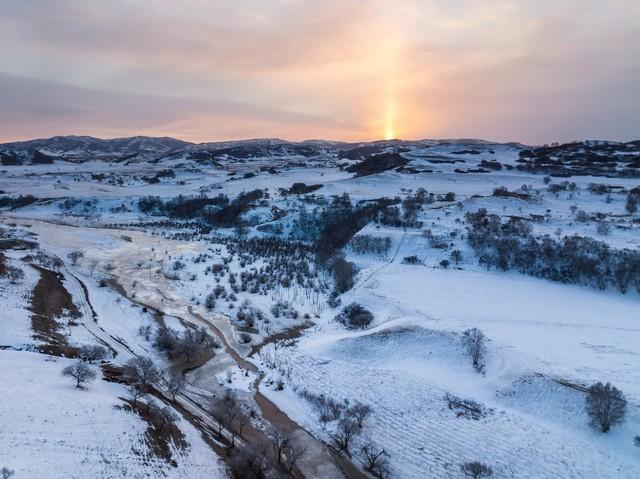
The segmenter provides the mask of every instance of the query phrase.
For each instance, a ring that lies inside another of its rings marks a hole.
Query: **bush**
[[[482,373],[485,367],[484,363],[485,347],[485,336],[483,332],[477,328],[471,328],[464,331],[463,336],[463,340],[468,353],[472,360],[473,366],[477,372]]]
[[[422,264],[422,263],[416,255],[412,255],[410,256],[404,257],[402,261],[403,264],[416,265]]]
[[[493,475],[493,471],[491,467],[483,463],[476,461],[464,463],[461,467],[462,472],[465,476],[470,477],[474,479],[479,479],[489,477]]]
[[[623,393],[609,383],[605,384],[598,382],[589,387],[586,399],[586,409],[591,421],[592,426],[604,433],[608,432],[612,426],[621,422],[624,418],[627,402]]]
[[[345,307],[334,319],[339,322],[349,329],[363,329],[370,325],[374,318],[373,314],[368,310],[359,304],[357,303],[352,303]]]

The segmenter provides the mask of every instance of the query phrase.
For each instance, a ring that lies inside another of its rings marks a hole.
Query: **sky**
[[[478,138],[535,144],[586,139],[634,140],[640,138],[640,0],[159,0],[0,0],[0,142],[68,134],[90,135],[104,138],[139,135],[170,136],[195,142],[265,137],[359,141],[389,138]]]

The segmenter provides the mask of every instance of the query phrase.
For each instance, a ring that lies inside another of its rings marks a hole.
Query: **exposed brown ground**
[[[64,316],[75,318],[80,316],[80,312],[73,302],[71,296],[62,283],[63,275],[43,268],[36,265],[30,265],[40,273],[40,278],[32,291],[29,309],[32,313],[31,321],[34,332],[33,338],[44,343],[38,346],[41,352],[57,356],[72,357],[77,356],[78,349],[68,344],[64,331],[64,326],[61,321]]]

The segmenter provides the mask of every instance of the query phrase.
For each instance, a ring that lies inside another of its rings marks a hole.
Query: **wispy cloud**
[[[320,2],[289,0],[200,1],[122,0],[88,2],[79,0],[0,1],[0,67],[3,71],[1,101],[17,97],[29,87],[32,91],[22,103],[0,109],[0,123],[6,136],[26,137],[63,131],[102,134],[162,133],[192,139],[265,136],[359,139],[379,137],[391,121],[398,135],[408,137],[451,136],[478,136],[536,142],[600,136],[627,139],[638,135],[640,100],[633,87],[640,82],[640,7],[633,0],[567,0],[563,1],[481,0],[327,0]]]

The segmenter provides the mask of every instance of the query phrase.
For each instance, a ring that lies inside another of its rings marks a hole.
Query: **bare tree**
[[[468,462],[461,465],[461,469],[464,475],[471,478],[475,479],[479,479],[489,477],[493,475],[493,471],[491,467],[483,463],[476,461]]]
[[[363,429],[365,419],[369,416],[372,411],[371,406],[367,405],[357,401],[354,405],[347,409],[347,414],[350,414],[356,421],[359,428]]]
[[[234,428],[237,432],[238,436],[243,437],[243,431],[246,425],[248,425],[250,421],[248,417],[243,413],[241,409],[239,409],[239,412],[235,419]]]
[[[89,264],[90,276],[94,277],[93,276],[93,274],[95,270],[98,265],[98,261],[96,260],[91,260]]]
[[[339,421],[337,431],[331,436],[337,449],[341,452],[344,451],[347,455],[351,455],[349,449],[352,440],[360,430],[356,421],[349,417],[344,417]]]
[[[108,357],[108,352],[104,347],[97,345],[85,345],[80,348],[78,356],[84,361],[88,361],[91,365],[93,361],[104,359]]]
[[[173,402],[175,403],[177,395],[181,394],[184,390],[186,386],[186,382],[178,376],[172,375],[168,382],[168,391],[171,396]]]
[[[637,212],[638,208],[638,196],[635,194],[629,193],[631,194],[628,194],[625,207],[627,211],[631,214]]]
[[[231,469],[235,477],[246,479],[265,479],[266,475],[270,468],[270,460],[269,456],[270,444],[264,443],[254,446],[250,445],[242,448],[234,448],[231,459]]]
[[[365,469],[371,473],[375,477],[379,479],[384,479],[388,477],[390,472],[389,473],[388,455],[385,449],[376,448],[374,445],[369,442],[362,447],[362,452],[365,459]]]
[[[235,431],[232,424],[240,413],[238,404],[234,394],[231,390],[227,390],[223,398],[211,398],[209,405],[209,412],[215,420],[217,424],[217,432],[218,436],[222,437],[222,432],[226,427],[232,435],[232,448],[235,443]]]
[[[8,479],[14,475],[15,473],[16,472],[5,467],[4,466],[1,470],[0,468],[0,478],[3,479]]]
[[[287,451],[286,457],[287,467],[288,471],[291,475],[293,470],[301,458],[306,454],[307,448],[303,446],[299,445],[292,445]]]
[[[71,251],[67,256],[73,266],[76,266],[79,259],[85,256],[84,255],[81,251]]]
[[[586,399],[586,408],[587,412],[590,417],[592,426],[604,433],[608,432],[613,425],[622,422],[626,411],[627,402],[623,393],[609,383],[605,384],[598,382],[589,387]]]
[[[290,440],[289,436],[280,431],[276,430],[270,434],[270,438],[272,442],[275,451],[278,464],[282,464],[284,460],[284,456],[290,445]]]
[[[139,398],[143,397],[146,393],[142,391],[138,385],[135,384],[127,387],[127,391],[128,391],[134,404],[138,401]]]
[[[143,393],[148,391],[150,385],[160,380],[160,372],[149,357],[135,357],[125,363],[125,377],[136,387]]]
[[[158,409],[157,414],[160,424],[160,431],[162,431],[166,425],[172,426],[176,422],[180,421],[180,417],[168,406],[165,406]]]
[[[456,249],[451,252],[450,256],[456,265],[458,265],[460,261],[461,261],[463,256],[461,251],[457,249]]]
[[[95,371],[88,365],[80,360],[66,367],[62,371],[62,375],[72,377],[76,382],[76,387],[79,388],[85,383],[95,379],[96,375]]]
[[[463,341],[472,360],[474,369],[480,373],[484,372],[485,364],[484,366],[485,344],[486,338],[483,332],[477,328],[471,328],[464,331],[463,336]]]
[[[16,284],[24,279],[25,275],[23,270],[17,267],[9,265],[5,268],[5,273],[9,280],[11,284]]]

